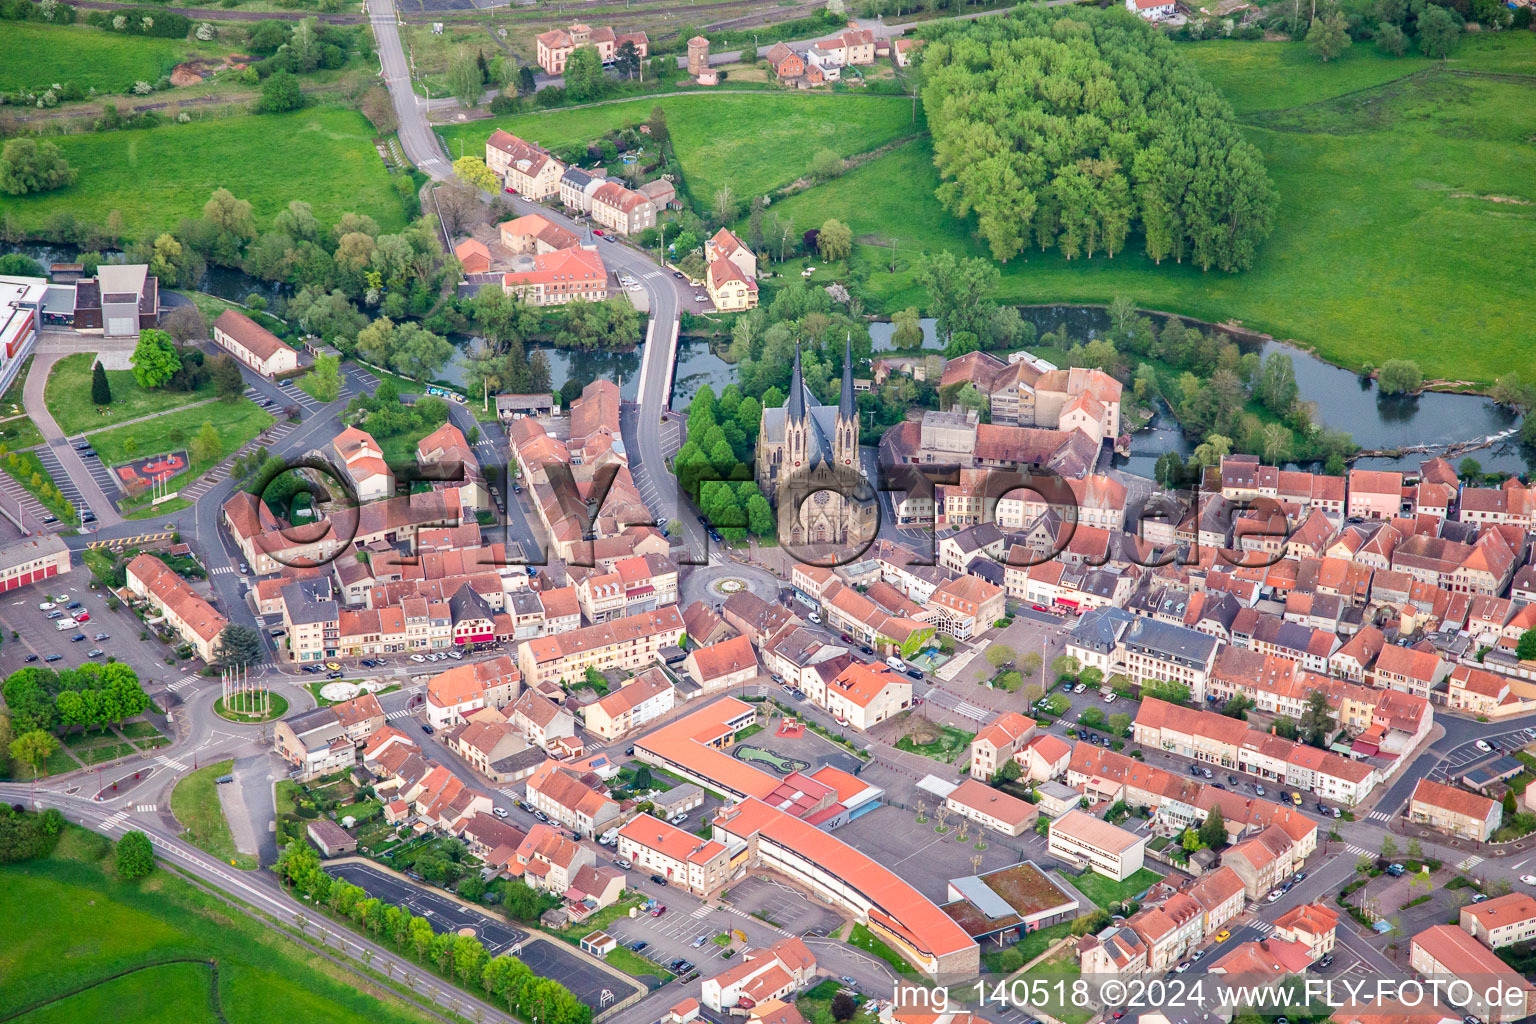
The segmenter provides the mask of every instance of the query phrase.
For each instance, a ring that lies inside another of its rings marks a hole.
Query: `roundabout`
[[[281,719],[288,709],[288,701],[281,694],[271,693],[268,699],[268,713],[247,713],[242,710],[249,702],[251,707],[257,707],[252,695],[240,694],[232,698],[232,707],[227,707],[224,698],[219,698],[214,705],[214,713],[225,720],[237,724],[261,724]]]

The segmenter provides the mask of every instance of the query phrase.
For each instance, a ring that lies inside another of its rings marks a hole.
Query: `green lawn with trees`
[[[735,197],[744,198],[768,192],[807,173],[814,152],[828,148],[845,157],[874,149],[896,138],[921,130],[921,109],[914,125],[912,102],[905,97],[883,95],[772,93],[758,95],[678,96],[522,114],[439,128],[450,152],[457,157],[461,141],[466,154],[483,154],[485,139],[497,127],[554,150],[595,140],[617,127],[646,121],[655,105],[664,109],[673,147],[694,198],[708,206],[719,188],[727,185]]]
[[[397,230],[405,223],[401,203],[391,186],[391,177],[370,140],[374,133],[360,113],[335,107],[319,107],[281,114],[235,117],[141,129],[58,136],[48,140],[56,144],[77,174],[74,184],[48,192],[5,198],[5,209],[22,232],[55,234],[61,217],[70,217],[74,223],[106,227],[117,210],[120,234],[133,238],[147,232],[174,229],[183,217],[199,217],[212,191],[223,186],[251,204],[258,220],[264,223],[297,197],[309,202],[321,223],[331,224],[347,211],[365,211],[385,231]]]
[[[145,456],[186,448],[190,458],[190,470],[173,483],[184,486],[250,441],[275,421],[271,414],[246,398],[234,403],[220,403],[172,412],[151,421],[126,425],[92,435],[91,440],[105,464],[114,465]],[[212,424],[211,444],[205,448],[199,444],[205,434],[204,426]]]
[[[217,397],[212,379],[204,381],[192,391],[177,391],[167,387],[143,388],[136,381],[132,370],[105,370],[112,402],[104,407],[95,403],[92,389],[93,369],[97,361],[96,353],[80,352],[67,356],[56,363],[49,374],[44,393],[46,406],[59,427],[68,435],[112,426],[124,421],[176,409],[188,404]]]
[[[1536,154],[1526,142],[1536,131],[1536,81],[1430,72],[1415,76],[1416,59],[1386,60],[1364,52],[1325,64],[1297,60],[1300,44],[1226,41],[1189,47],[1193,61],[1238,98],[1245,136],[1260,148],[1279,196],[1273,232],[1259,249],[1252,270],[1229,275],[1165,261],[1157,266],[1133,247],[1114,258],[1068,259],[1034,249],[1002,265],[996,298],[1019,303],[1106,302],[1130,294],[1143,306],[1219,322],[1230,320],[1300,343],[1339,365],[1359,368],[1410,353],[1430,379],[1490,381],[1522,363],[1521,339],[1536,336],[1536,306],[1524,301],[1526,268],[1536,256]],[[944,249],[967,255],[988,255],[970,225],[945,213],[933,196],[941,182],[926,137],[768,208],[767,221],[792,220],[801,232],[834,217],[852,226],[855,262],[868,270],[866,301],[889,312],[927,301],[917,277],[920,252]],[[1536,39],[1526,32],[1463,39],[1451,67],[1536,71]],[[1407,77],[1370,87],[1395,66]]]
[[[0,92],[21,89],[46,90],[55,84],[72,83],[84,90],[126,94],[138,80],[152,83],[170,74],[177,63],[192,59],[217,57],[229,52],[229,47],[190,38],[177,40],[139,35],[116,34],[88,25],[67,26],[8,21],[0,37]]]
[[[1091,870],[1086,871],[1081,875],[1067,878],[1070,884],[1085,895],[1097,906],[1106,910],[1117,904],[1134,897],[1162,879],[1162,875],[1148,868],[1142,868],[1124,880],[1119,882]]]
[[[68,826],[47,858],[0,865],[0,904],[11,938],[0,951],[0,1016],[27,1022],[92,1020],[195,1021],[222,1020],[232,1024],[278,1019],[341,1023],[359,1020],[388,1024],[426,1021],[396,999],[382,999],[383,983],[366,982],[292,942],[281,930],[251,919],[161,868],[138,881],[125,879],[125,863],[114,864],[110,843],[99,835]],[[176,958],[195,962],[171,972],[162,964]],[[218,963],[218,992],[211,988],[210,960]],[[28,1009],[55,999],[48,1008]]]

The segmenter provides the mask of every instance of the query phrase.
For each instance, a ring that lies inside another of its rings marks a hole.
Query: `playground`
[[[747,763],[765,766],[783,776],[799,771],[808,771],[811,763],[802,759],[783,756],[763,748],[748,744],[740,744],[732,751],[735,757]]]
[[[907,660],[913,665],[931,674],[936,672],[938,668],[951,660],[951,656],[935,648],[930,648]]]
[[[189,464],[187,453],[182,450],[141,458],[112,469],[121,487],[132,496],[140,493],[154,485],[163,485],[172,478],[187,471]]]
[[[782,738],[800,738],[804,732],[804,724],[802,720],[785,718],[780,723],[775,732],[776,736]]]

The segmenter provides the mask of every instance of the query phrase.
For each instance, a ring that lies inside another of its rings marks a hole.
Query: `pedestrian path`
[[[1457,864],[1457,868],[1462,871],[1469,871],[1485,860],[1481,856],[1471,855],[1466,858]]]
[[[232,566],[225,566],[210,570],[209,575],[231,575],[236,573],[236,568]]]
[[[228,478],[234,461],[260,446],[269,446],[285,437],[295,429],[297,425],[284,421],[277,423],[207,472],[198,480],[180,491],[179,497],[192,501],[196,501],[218,484]]]
[[[982,723],[986,722],[993,714],[991,710],[983,708],[964,700],[958,700],[952,709],[955,713]]]
[[[711,911],[709,904],[701,904],[692,912],[691,917],[695,919],[701,919],[707,916]]]
[[[140,813],[153,813],[157,812],[157,804],[139,804],[134,807],[135,812]]]
[[[199,677],[195,675],[188,675],[167,684],[167,689],[172,692],[178,692],[185,687],[196,681]]]
[[[1346,844],[1344,848],[1348,852],[1360,856],[1367,856],[1372,854],[1372,852],[1364,848],[1351,844]]]
[[[411,717],[413,713],[409,708],[403,708],[392,711],[386,713],[386,720],[393,721]]]
[[[1390,821],[1393,816],[1390,812],[1384,811],[1373,811],[1367,815],[1367,820],[1374,821]]]
[[[118,811],[104,819],[102,822],[102,829],[105,831],[110,831],[123,825],[128,819],[128,813],[125,811]]]
[[[1272,923],[1264,921],[1255,921],[1251,927],[1261,936],[1269,934],[1275,928]]]

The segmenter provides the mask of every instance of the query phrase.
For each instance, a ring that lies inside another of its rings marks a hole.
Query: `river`
[[[1236,338],[1245,349],[1267,355],[1280,351],[1291,357],[1300,396],[1317,404],[1317,418],[1324,426],[1349,432],[1361,448],[1373,450],[1423,444],[1447,444],[1498,435],[1516,428],[1519,417],[1483,396],[1430,392],[1407,398],[1380,397],[1374,381],[1328,363],[1303,350],[1273,340],[1258,344],[1243,338]],[[1133,436],[1130,457],[1116,459],[1116,464],[1138,475],[1150,476],[1158,456],[1172,449],[1187,457],[1194,449],[1165,408],[1146,428]],[[1068,306],[1020,306],[1020,313],[1042,335],[1064,326],[1073,339],[1088,340],[1109,329],[1109,316],[1103,307]],[[1512,436],[1468,455],[1478,460],[1486,470],[1519,473],[1535,468]],[[1396,459],[1366,458],[1353,463],[1357,468],[1415,470],[1426,456],[1415,454]],[[876,351],[894,351],[891,339],[895,326],[884,321],[869,325]],[[938,351],[933,320],[923,319],[924,349]]]
[[[1303,350],[1271,340],[1259,344],[1239,336],[1239,343],[1266,356],[1278,350],[1291,356],[1300,397],[1315,403],[1320,424],[1348,432],[1361,448],[1375,450],[1422,444],[1439,445],[1475,440],[1512,431],[1519,419],[1484,396],[1429,392],[1411,398],[1384,398],[1377,393],[1375,382],[1328,363]],[[640,349],[624,352],[583,352],[539,346],[550,363],[552,386],[557,390],[571,377],[585,383],[602,377],[620,383],[623,398],[634,399],[641,358]],[[685,409],[693,394],[707,382],[718,394],[735,379],[734,367],[714,354],[704,339],[682,337],[680,343],[671,406]],[[1166,408],[1144,429],[1133,436],[1130,456],[1116,458],[1117,466],[1148,477],[1158,456],[1172,449],[1187,457],[1193,449]],[[1042,335],[1064,328],[1073,340],[1089,340],[1108,329],[1108,313],[1103,307],[1068,305],[1020,306],[1020,315]],[[232,301],[242,301],[254,291],[271,302],[289,290],[285,286],[256,279],[234,268],[209,266],[199,289]],[[1520,473],[1536,468],[1513,436],[1470,454],[1487,470]],[[45,264],[73,260],[79,251],[76,246],[30,243],[18,246],[0,245],[0,252],[21,251]],[[461,386],[467,384],[465,354],[477,339],[455,338],[456,354],[439,378]],[[1358,468],[1414,470],[1426,456],[1415,454],[1396,459],[1374,458],[1357,460]],[[869,328],[876,352],[892,352],[893,323],[873,321]],[[938,351],[933,319],[924,318],[924,350]]]

